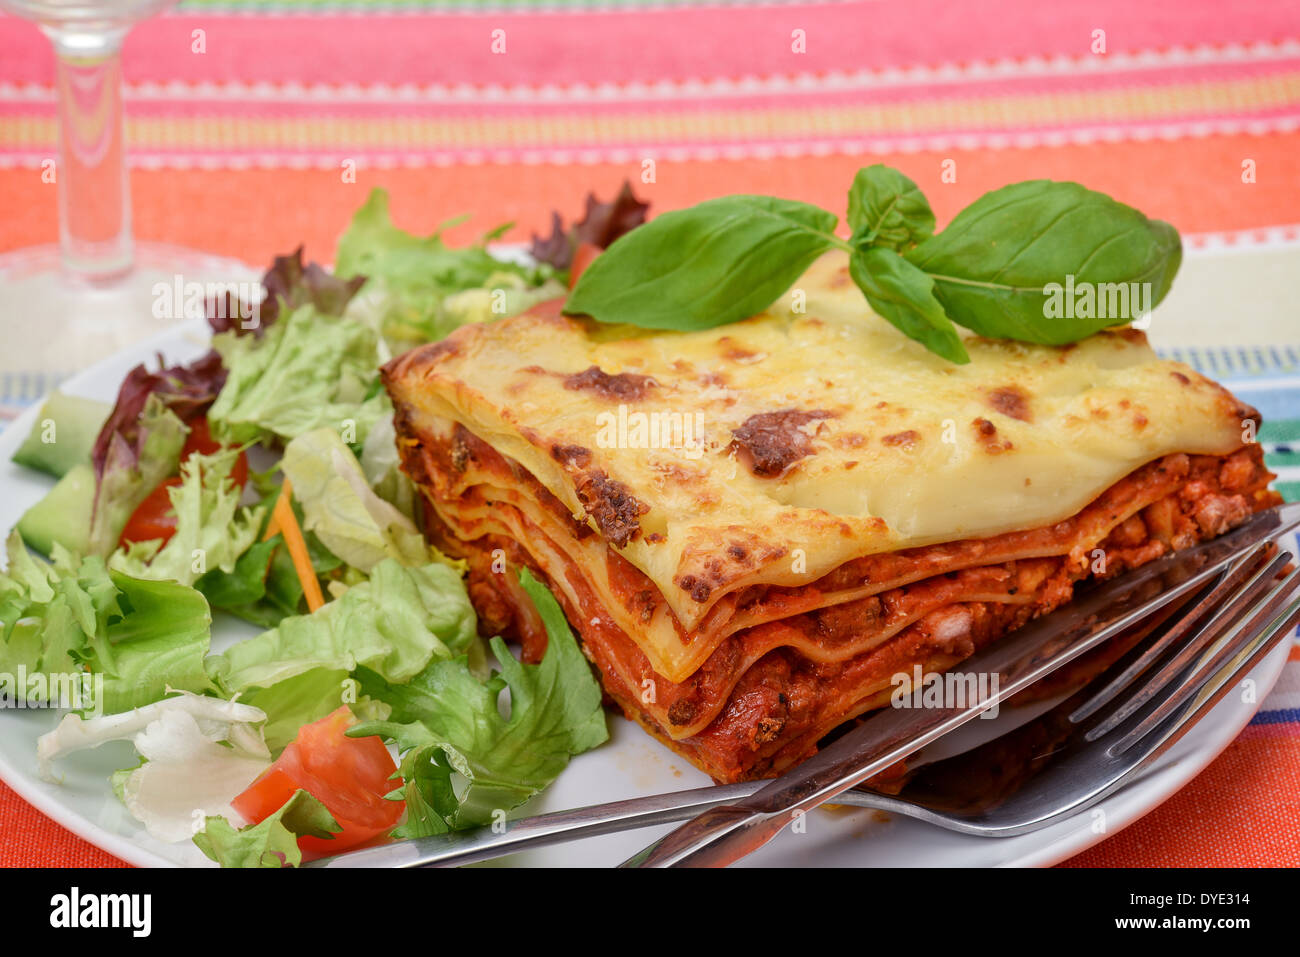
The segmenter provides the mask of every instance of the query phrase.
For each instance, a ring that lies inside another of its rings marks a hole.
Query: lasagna
[[[532,661],[544,652],[545,633],[511,571],[524,564],[550,584],[612,701],[645,729],[722,783],[774,775],[805,758],[836,728],[888,702],[899,675],[947,670],[990,641],[1067,601],[1081,581],[1112,575],[1217,534],[1278,501],[1254,437],[1258,413],[1185,365],[1157,358],[1140,330],[1114,329],[1065,348],[968,338],[969,365],[953,366],[873,315],[849,277],[845,258],[835,252],[818,261],[785,297],[749,321],[693,332],[647,331],[563,316],[557,301],[515,317],[464,327],[385,366],[403,468],[423,494],[425,530],[439,547],[468,561],[470,590],[485,632],[515,635]]]

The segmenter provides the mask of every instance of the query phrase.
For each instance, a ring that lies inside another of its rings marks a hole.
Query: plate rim
[[[1002,867],[1047,867],[1060,863],[1117,834],[1164,803],[1219,757],[1249,724],[1280,677],[1289,657],[1290,643],[1284,640],[1249,673],[1261,690],[1252,707],[1240,709],[1235,720],[1207,729],[1201,742],[1193,740],[1189,751],[1115,793],[1111,798],[1113,811],[1107,818],[1115,825],[1099,835],[1086,828],[1075,828],[1076,839],[1066,837],[1020,853],[994,865]],[[150,867],[176,867],[185,866],[156,852],[135,838],[109,830],[61,799],[48,783],[11,763],[0,749],[0,780],[36,809],[78,837],[132,865]],[[168,352],[190,339],[195,347],[210,334],[205,320],[189,320],[174,324],[68,377],[56,386],[75,394],[87,394],[86,384],[104,376],[109,369],[134,357],[143,363],[159,352]],[[29,433],[44,400],[43,396],[8,423],[0,434],[0,457],[7,461],[14,450]],[[1079,821],[1089,814],[1088,808],[1057,823]],[[1184,741],[1204,728],[1208,714]],[[947,866],[963,866],[959,859]],[[1049,830],[1034,833],[1048,835]]]

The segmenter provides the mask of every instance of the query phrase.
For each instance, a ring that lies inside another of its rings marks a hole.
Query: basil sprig
[[[954,322],[984,336],[1058,345],[1075,341],[1137,317],[1097,308],[1059,308],[1064,289],[1114,290],[1120,285],[1149,284],[1151,308],[1165,298],[1181,260],[1181,243],[1175,228],[1081,185],[1040,180],[1018,183],[986,194],[960,212],[943,232],[934,233],[935,217],[917,184],[893,168],[876,165],[858,171],[848,195],[849,240],[834,235],[837,216],[810,204],[762,196],[732,195],[663,215],[619,238],[585,271],[564,306],[567,313],[652,329],[697,330],[731,323],[758,313],[788,289],[817,257],[835,247],[850,253],[849,273],[875,311],[909,337],[956,364],[970,361]]]

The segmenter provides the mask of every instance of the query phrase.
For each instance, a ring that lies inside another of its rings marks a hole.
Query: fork
[[[1129,781],[1133,773],[1165,752],[1230,690],[1234,682],[1300,624],[1300,567],[1279,580],[1277,575],[1293,557],[1286,551],[1267,561],[1268,543],[1233,564],[1153,646],[1123,662],[1098,691],[1071,700],[1068,718],[1082,730],[1035,782],[1035,787],[1006,800],[946,817],[944,825],[969,833],[1008,836],[1036,830],[1063,816],[1091,806]],[[844,790],[862,780],[859,769],[844,770],[832,762],[826,773],[834,778],[823,785],[816,774],[792,788],[777,781],[735,804],[714,806],[627,860],[623,866],[726,866],[766,844],[799,814],[832,799],[839,801]],[[938,823],[933,811],[910,804],[906,813]],[[882,796],[878,808],[903,812],[905,808]],[[1152,676],[1133,687],[1128,683],[1156,665]]]
[[[1025,809],[1001,796],[981,809],[971,805],[952,809],[952,795],[923,794],[943,772],[968,756],[962,755],[924,767],[908,785],[907,794],[890,796],[857,789],[835,795],[834,803],[892,811],[960,831],[977,834],[1015,834],[1045,826],[1065,814],[1081,810],[1131,780],[1169,748],[1230,689],[1237,676],[1252,668],[1288,632],[1284,621],[1270,621],[1261,626],[1231,628],[1231,616],[1247,608],[1277,608],[1281,586],[1269,588],[1269,582],[1289,556],[1266,560],[1273,547],[1264,543],[1242,557],[1242,547],[1231,553],[1237,560],[1197,593],[1178,585],[1168,590],[1198,595],[1187,604],[1193,609],[1090,685],[1101,690],[1073,696],[1067,703],[1077,718],[1051,766],[1082,767],[1084,756],[1109,749],[1109,738],[1077,747],[1082,736],[1136,700],[1138,705],[1120,718],[1141,722],[1162,706],[1159,734],[1142,733],[1139,747],[1125,747],[1125,757],[1106,766],[1097,780],[1074,780],[1075,788],[1064,797],[1054,790],[1060,807],[1051,810],[1034,804]],[[484,828],[381,845],[313,862],[309,866],[446,866],[473,863],[528,849],[635,828],[675,822],[750,796],[770,783],[759,781],[660,794],[537,816],[510,823],[503,833]],[[1132,687],[1134,680],[1159,663],[1158,677],[1165,683],[1186,676],[1194,681],[1174,690],[1178,700],[1171,704],[1149,692],[1148,682]],[[1197,650],[1174,650],[1182,670],[1161,656],[1191,632],[1196,632],[1195,649],[1206,649],[1192,674],[1186,666]],[[1292,527],[1300,518],[1300,514],[1282,516],[1273,526]],[[1233,648],[1245,652],[1234,659],[1227,653]],[[1048,713],[1057,718],[1064,705]],[[1048,716],[1030,722],[1036,728]],[[1227,671],[1221,662],[1233,662]]]
[[[1264,596],[1248,618],[1232,623],[1231,612],[1197,620],[1197,609],[1154,638],[1139,644],[1098,678],[1039,717],[981,746],[916,770],[897,795],[876,794],[867,804],[964,833],[987,837],[1013,836],[1037,830],[1088,808],[1136,780],[1193,727],[1300,623],[1300,597],[1281,610],[1287,595],[1300,589],[1300,570],[1274,586],[1270,584],[1292,556],[1283,552],[1268,562],[1259,553],[1235,570],[1235,579],[1254,573],[1237,594],[1233,605],[1240,608]],[[1229,576],[1195,601],[1201,609],[1211,608],[1232,585],[1233,576]],[[980,779],[996,766],[1009,784],[990,787]],[[1199,623],[1202,629],[1180,648],[1178,642]],[[1155,669],[1155,674],[1140,683],[1138,677]],[[842,794],[835,802],[849,803]]]

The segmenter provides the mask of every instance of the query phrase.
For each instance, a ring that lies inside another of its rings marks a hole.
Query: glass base
[[[0,372],[36,372],[61,376],[70,374],[180,322],[201,316],[205,294],[222,289],[239,292],[257,288],[261,272],[239,261],[165,244],[137,243],[134,270],[112,281],[89,283],[70,276],[62,270],[57,246],[32,247],[0,255]]]

